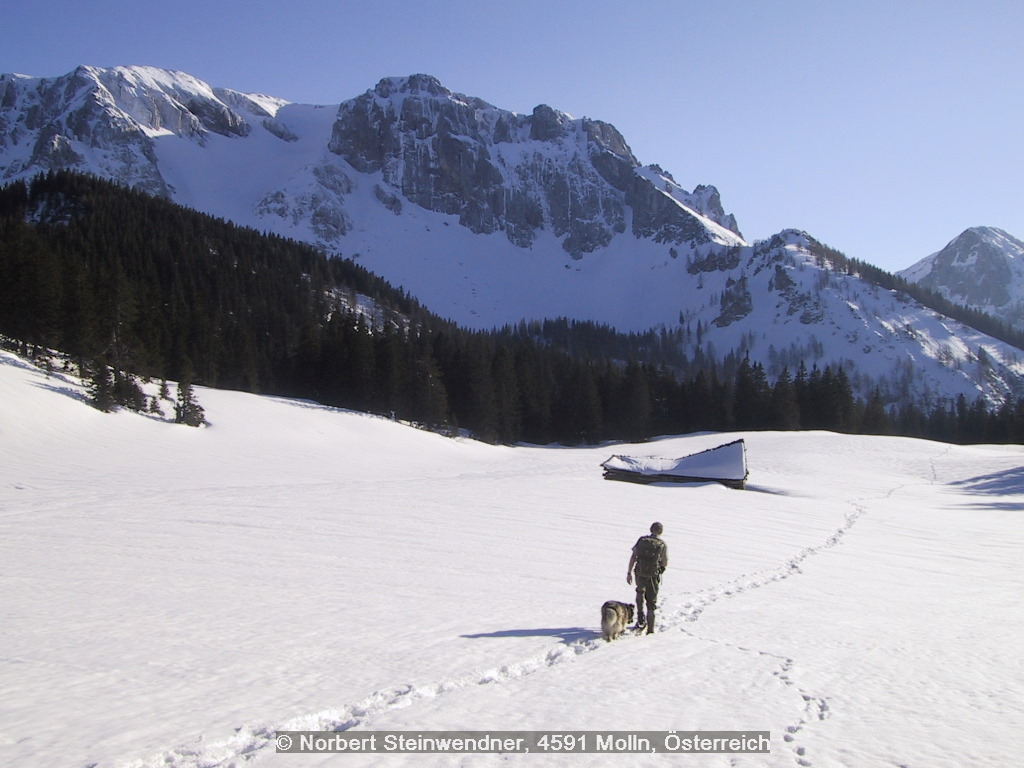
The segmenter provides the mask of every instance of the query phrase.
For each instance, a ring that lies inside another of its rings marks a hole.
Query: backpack
[[[638,578],[650,578],[660,574],[662,556],[666,544],[659,538],[651,535],[641,537],[636,544],[636,554],[635,573]]]

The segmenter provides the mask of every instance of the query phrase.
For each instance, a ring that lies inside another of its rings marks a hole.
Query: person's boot
[[[647,612],[646,629],[646,633],[650,634],[654,633],[655,625],[655,615],[653,610]]]

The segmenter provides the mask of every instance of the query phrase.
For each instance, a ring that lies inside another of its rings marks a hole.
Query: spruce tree
[[[772,428],[782,430],[795,430],[800,428],[800,411],[796,395],[796,390],[788,369],[784,367],[771,391],[769,424]]]
[[[624,432],[622,437],[632,442],[641,441],[651,436],[651,426],[650,422],[652,411],[651,393],[646,370],[635,361],[631,360],[627,365],[621,387],[621,398],[620,405]]]
[[[860,426],[860,431],[867,434],[889,434],[891,430],[891,421],[885,410],[885,405],[880,391],[877,386],[872,392],[864,408]]]
[[[116,406],[116,402],[114,390],[114,377],[109,367],[103,359],[95,359],[91,365],[92,371],[89,388],[90,400],[93,406],[103,412],[112,412]]]
[[[519,387],[516,378],[512,352],[503,344],[496,352],[492,365],[492,370],[498,414],[498,440],[503,443],[510,444],[518,442],[521,438],[522,428]]]
[[[206,422],[204,410],[196,400],[191,382],[186,379],[178,383],[177,394],[177,400],[175,408],[175,422],[195,427],[203,426]]]
[[[763,366],[759,363],[751,364],[747,354],[737,370],[734,386],[734,404],[733,411],[736,429],[757,429],[765,426],[771,397],[771,392]]]
[[[436,362],[428,353],[415,362],[416,373],[413,386],[413,418],[430,429],[440,429],[451,424],[450,419],[448,397],[441,372]]]
[[[146,398],[136,378],[132,374],[114,370],[114,397],[117,404],[138,412],[144,411],[146,407]]]
[[[493,376],[493,353],[490,345],[482,341],[475,341],[467,347],[464,362],[467,368],[464,415],[466,426],[473,431],[477,438],[486,442],[497,442],[499,435],[499,422],[498,405]]]

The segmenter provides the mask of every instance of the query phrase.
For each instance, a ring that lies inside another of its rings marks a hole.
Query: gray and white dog
[[[609,600],[604,603],[601,610],[601,621],[602,635],[605,641],[609,642],[619,637],[634,620],[634,605],[617,601]]]

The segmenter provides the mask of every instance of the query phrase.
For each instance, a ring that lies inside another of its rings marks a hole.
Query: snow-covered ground
[[[714,485],[646,486],[605,481],[598,465],[612,454],[678,456],[734,439],[736,435],[682,435],[642,445],[575,449],[492,446],[441,437],[388,421],[296,401],[198,389],[211,426],[199,430],[132,413],[102,414],[86,404],[80,386],[2,352],[0,363],[0,764],[7,766],[264,766],[469,765],[915,766],[1015,766],[1024,722],[1024,449],[813,433],[745,433],[751,480],[745,492]],[[274,730],[770,730],[771,755],[295,755],[275,753]],[[655,519],[664,523],[671,554],[656,634],[605,643],[599,637],[599,608],[606,599],[632,600],[625,576],[630,547]]]

